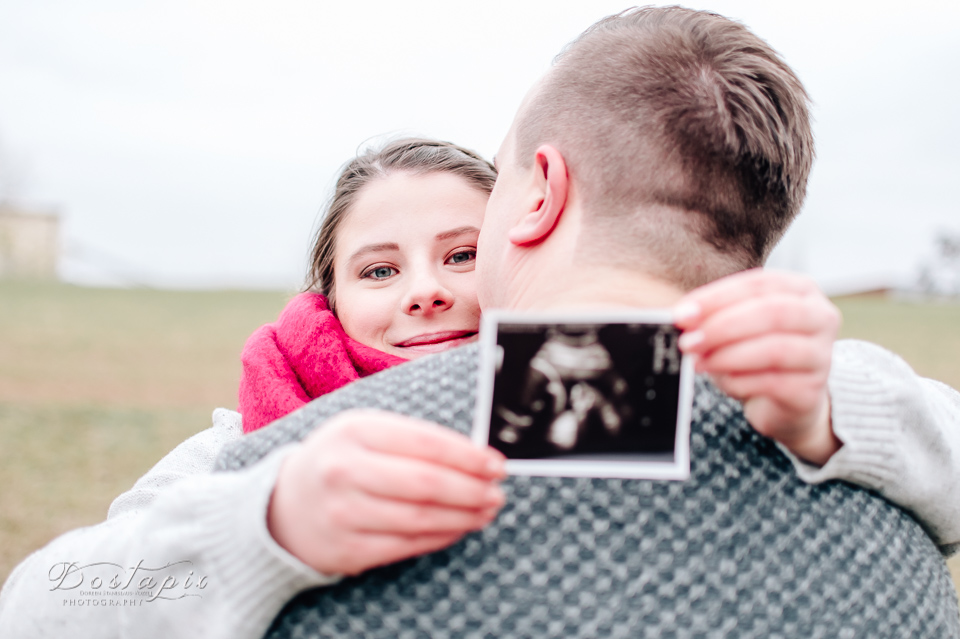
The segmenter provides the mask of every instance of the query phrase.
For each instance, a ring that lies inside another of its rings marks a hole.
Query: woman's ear
[[[565,207],[569,186],[567,171],[564,158],[554,146],[542,145],[535,152],[534,180],[536,189],[540,190],[542,197],[538,202],[538,207],[525,215],[508,233],[508,240],[516,245],[524,246],[537,244],[546,239],[555,227]]]

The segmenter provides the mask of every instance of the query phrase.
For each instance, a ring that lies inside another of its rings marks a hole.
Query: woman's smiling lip
[[[395,344],[395,347],[421,352],[438,352],[464,344],[477,335],[476,331],[462,331],[446,331],[419,335]]]

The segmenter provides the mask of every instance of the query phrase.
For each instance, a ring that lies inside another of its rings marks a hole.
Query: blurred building
[[[59,215],[49,212],[28,211],[8,203],[0,203],[0,279],[56,279],[59,250],[59,234],[60,220]]]

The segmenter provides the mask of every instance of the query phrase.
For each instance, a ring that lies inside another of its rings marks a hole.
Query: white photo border
[[[693,358],[681,353],[678,407],[673,461],[624,461],[507,459],[506,470],[510,475],[538,476],[645,479],[660,480],[686,480],[690,474],[690,429],[695,374]],[[480,356],[475,416],[471,439],[477,446],[488,447],[496,367],[495,366],[498,329],[500,323],[541,325],[556,324],[674,324],[673,314],[667,309],[621,310],[551,312],[524,312],[493,310],[484,313],[481,320],[479,342]]]

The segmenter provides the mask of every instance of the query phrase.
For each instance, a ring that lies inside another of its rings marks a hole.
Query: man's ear
[[[538,203],[538,208],[526,214],[508,233],[509,241],[517,245],[534,245],[546,239],[555,227],[564,210],[568,194],[569,182],[564,158],[554,146],[542,145],[535,152],[534,177],[535,187],[541,191],[542,197]]]

